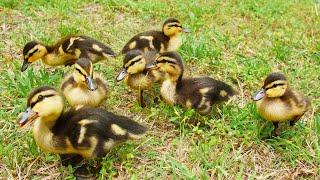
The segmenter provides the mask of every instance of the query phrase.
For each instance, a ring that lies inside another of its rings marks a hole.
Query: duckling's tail
[[[226,101],[231,97],[237,94],[237,91],[236,91],[229,85],[221,81],[216,81],[216,89],[214,90],[214,94],[216,95],[212,96],[218,101]]]
[[[144,126],[126,117],[124,117],[117,120],[118,122],[117,124],[124,130],[126,131],[129,139],[139,139],[144,135],[147,130],[148,129]]]

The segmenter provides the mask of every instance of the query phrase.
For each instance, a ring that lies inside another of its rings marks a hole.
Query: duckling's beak
[[[120,81],[124,79],[127,75],[128,74],[126,70],[125,69],[121,69],[117,76],[116,77],[116,81]]]
[[[182,32],[187,33],[191,33],[191,30],[187,28],[182,28]]]
[[[22,116],[19,120],[18,122],[20,126],[21,127],[22,127],[28,123],[29,121],[30,123],[34,120],[39,117],[37,113],[32,110],[31,107],[28,107],[22,115]]]
[[[30,61],[29,63],[27,59],[26,58],[23,62],[21,69],[21,72],[25,71],[28,67],[30,63]]]
[[[87,86],[89,90],[93,91],[97,89],[97,87],[94,81],[94,80],[91,76],[87,76],[86,79]]]
[[[260,90],[253,95],[252,98],[254,101],[257,101],[262,99],[265,95],[265,91],[266,90],[262,89]]]

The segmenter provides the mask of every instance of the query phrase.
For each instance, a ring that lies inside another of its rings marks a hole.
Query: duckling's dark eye
[[[39,95],[36,101],[30,104],[31,108],[37,104],[39,102],[43,101],[45,98],[54,96],[54,94],[50,94],[48,95]]]
[[[38,97],[38,101],[40,101],[44,99],[44,96],[40,95]]]

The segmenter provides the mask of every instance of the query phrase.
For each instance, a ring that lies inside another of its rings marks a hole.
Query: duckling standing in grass
[[[145,127],[126,117],[122,116],[116,115],[101,108],[83,107],[77,109],[73,109],[63,112],[64,107],[63,98],[54,88],[46,86],[36,88],[29,94],[27,102],[27,107],[18,123],[19,123],[21,127],[34,121],[33,131],[33,135],[37,144],[42,150],[57,154],[76,154],[83,158],[104,157],[111,148],[115,145],[130,139],[139,139],[146,131]]]
[[[138,96],[139,104],[143,107],[147,106],[146,105],[143,99],[143,91],[151,89],[152,85],[157,82],[161,81],[164,74],[156,70],[150,69],[148,69],[148,66],[153,64],[157,54],[155,51],[149,51],[146,53],[141,52],[143,51],[137,50],[133,50],[128,52],[125,56],[123,60],[123,68],[119,73],[116,78],[117,81],[125,80],[126,85],[133,89],[140,91]]]
[[[100,60],[110,57],[115,57],[116,55],[114,51],[110,48],[101,42],[89,37],[83,36],[69,36],[62,39],[52,46],[48,46],[38,42],[34,41],[28,42],[24,47],[23,52],[23,56],[24,60],[20,71],[25,71],[31,63],[41,59],[43,63],[52,66],[66,65],[70,65],[74,64],[77,59],[82,57],[90,59],[94,63]]]
[[[168,18],[164,23],[162,29],[162,31],[157,31],[153,30],[140,33],[131,38],[123,48],[121,52],[122,54],[126,54],[128,51],[136,49],[140,50],[145,52],[150,50],[154,50],[158,52],[173,51],[175,51],[180,47],[181,43],[181,33],[184,32],[190,32],[190,30],[186,28],[183,28],[182,25],[179,20],[172,18]]]
[[[186,78],[182,78],[184,70],[184,68],[181,56],[176,52],[165,52],[160,55],[156,60],[155,68],[157,68],[166,74],[160,90],[162,98],[166,103],[171,104],[179,104],[185,107],[195,109],[199,113],[203,115],[208,114],[211,110],[213,105],[219,102],[228,100],[232,96],[236,93],[235,92],[232,87],[225,83],[208,77]]]
[[[258,111],[262,118],[269,121],[273,122],[274,127],[273,135],[277,135],[276,131],[278,127],[279,122],[288,122],[289,120],[291,127],[302,117],[307,110],[310,105],[310,101],[305,97],[289,88],[289,84],[285,76],[280,73],[274,72],[269,75],[265,80],[262,89],[253,96],[253,100],[257,102],[256,103]]]
[[[91,61],[85,58],[81,58],[75,62],[75,71],[72,75],[68,75],[61,83],[61,90],[63,94],[66,98],[68,102],[71,106],[84,105],[91,106],[95,107],[100,105],[106,98],[107,94],[107,87],[104,81],[98,76],[94,76],[93,70],[93,66]]]

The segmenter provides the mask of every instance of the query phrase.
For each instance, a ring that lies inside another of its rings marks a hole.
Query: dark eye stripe
[[[160,60],[162,61],[157,61],[157,63],[164,63],[177,64],[175,62],[167,60]]]
[[[168,25],[168,27],[181,27],[183,26],[179,25],[173,24],[175,25]]]
[[[82,73],[80,69],[76,68],[76,69],[81,75],[86,76],[86,75]]]
[[[128,68],[141,60],[141,58],[134,61],[129,62],[131,63],[124,69],[128,69]]]
[[[266,88],[266,90],[277,87],[277,86],[281,86],[285,84],[281,83],[278,83],[280,84],[275,84],[272,86],[268,88]]]
[[[36,101],[32,103],[31,103],[30,107],[31,105],[31,108],[37,104],[38,103],[44,100],[45,98],[54,96],[54,94],[51,94],[47,95],[40,95]]]
[[[31,56],[39,50],[37,49],[36,49],[30,53],[29,54],[28,56],[30,57]]]

